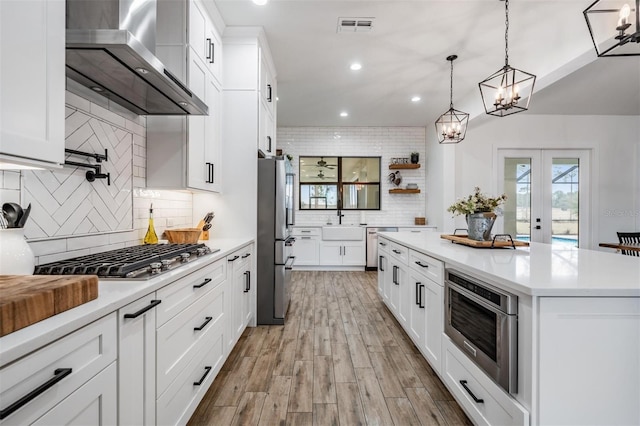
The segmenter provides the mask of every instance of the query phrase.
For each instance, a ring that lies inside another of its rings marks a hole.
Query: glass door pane
[[[579,230],[580,181],[579,183],[580,162],[579,158],[551,158],[551,169],[551,243],[555,245],[565,245],[578,246]]]
[[[504,232],[521,240],[529,241],[531,237],[531,172],[531,158],[507,158],[504,159],[503,192],[507,194],[507,200],[504,206]]]

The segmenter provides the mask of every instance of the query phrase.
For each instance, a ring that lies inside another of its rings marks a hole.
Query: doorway
[[[590,150],[579,149],[573,150],[541,149],[536,150],[516,149],[498,149],[498,174],[499,192],[507,194],[508,198],[504,207],[503,232],[516,236],[520,240],[566,246],[588,248],[590,237],[589,233],[590,189]]]

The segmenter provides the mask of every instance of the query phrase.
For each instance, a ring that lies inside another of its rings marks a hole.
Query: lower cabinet
[[[320,241],[320,248],[319,253],[320,261],[320,265],[329,266],[363,266],[366,264],[365,249],[364,241]],[[297,257],[295,262],[298,263]]]
[[[155,408],[156,394],[156,307],[160,301],[156,299],[153,293],[129,304],[118,311],[118,333],[119,337],[118,358],[119,362],[118,375],[118,380],[120,384],[118,392],[118,423],[124,425],[156,425],[156,412]]]
[[[233,347],[246,327],[250,322],[254,316],[255,296],[255,285],[252,289],[252,280],[253,246],[251,245],[238,250],[227,257],[228,269],[230,272],[229,278],[230,286],[230,293],[229,297],[232,308],[229,318],[230,332],[227,337],[227,346],[229,350]]]
[[[295,257],[295,266],[314,266],[319,264],[320,257],[319,252],[320,236],[297,236],[296,241],[293,247],[293,254]]]
[[[116,314],[112,313],[0,369],[0,423],[4,425],[48,424],[117,424],[117,325]]]

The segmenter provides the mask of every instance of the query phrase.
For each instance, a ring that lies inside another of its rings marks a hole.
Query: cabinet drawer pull
[[[193,383],[194,386],[200,386],[204,381],[210,372],[212,368],[211,366],[205,366],[205,372],[203,376],[201,377],[199,381]]]
[[[212,317],[207,317],[206,316],[205,321],[202,325],[198,327],[194,327],[194,331],[199,331],[203,330],[206,326],[212,319]]]
[[[134,313],[124,315],[124,318],[129,319],[135,318],[141,315],[150,310],[161,303],[161,300],[152,300],[149,305],[145,307]]]
[[[311,237],[309,236],[303,236],[299,238],[302,238],[300,239],[311,240]]]
[[[212,279],[210,278],[206,278],[202,283],[195,285],[193,285],[194,290],[195,289],[198,289],[203,287],[212,281]]]
[[[387,244],[383,242],[379,242],[379,245],[385,247]]]
[[[245,279],[245,286],[244,293],[248,293],[250,290],[250,271],[246,271],[245,273],[244,271]]]
[[[229,262],[232,262],[238,259],[240,257],[236,255],[237,256],[232,257],[234,258],[228,259]]]
[[[473,399],[476,403],[484,403],[484,400],[482,399],[477,398],[468,387],[467,385],[467,381],[465,380],[459,380],[460,383],[467,392]]]
[[[420,261],[415,261],[416,264],[424,268],[428,268],[430,266],[425,264],[424,264]]]
[[[72,368],[59,368],[54,371],[54,376],[44,383],[4,409],[0,410],[0,420],[4,419],[37,397],[72,373]]]
[[[392,251],[397,254],[401,254],[403,252],[395,249],[394,249]]]
[[[244,259],[250,256],[252,254],[250,253],[246,253],[246,254],[242,256],[241,255],[242,259]]]
[[[311,233],[311,231],[309,230],[301,230],[301,233]]]

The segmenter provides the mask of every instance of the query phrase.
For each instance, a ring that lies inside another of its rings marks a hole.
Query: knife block
[[[202,231],[200,235],[200,240],[209,240],[209,231]],[[203,228],[205,224],[204,220],[200,220],[200,221],[196,227],[201,229]]]

